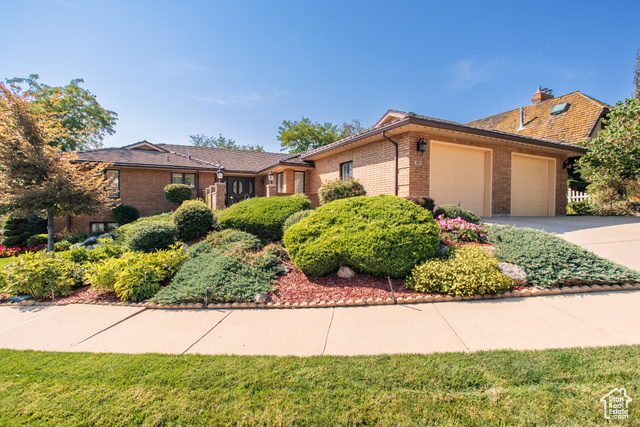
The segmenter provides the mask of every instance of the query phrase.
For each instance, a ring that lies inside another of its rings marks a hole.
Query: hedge
[[[278,240],[282,239],[282,228],[287,218],[294,213],[302,210],[311,209],[310,201],[304,196],[286,196],[282,197],[256,198],[249,199],[233,205],[227,208],[218,214],[218,220],[221,228],[232,228],[250,233],[267,240]]]
[[[371,197],[363,196],[338,200],[319,207],[312,214],[293,225],[285,232],[284,243],[292,260],[303,272],[312,276],[320,276],[336,272],[340,266],[347,266],[358,272],[397,278],[406,277],[415,265],[435,255],[439,242],[439,227],[427,210],[397,196],[380,195]]]

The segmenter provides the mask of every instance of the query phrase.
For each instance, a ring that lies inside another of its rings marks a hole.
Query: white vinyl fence
[[[590,200],[590,196],[585,192],[581,192],[572,190],[573,189],[568,189],[567,195],[567,199],[569,203],[571,202],[588,201]]]

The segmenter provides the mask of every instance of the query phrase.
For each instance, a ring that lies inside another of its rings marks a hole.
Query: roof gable
[[[130,150],[132,149],[145,150],[163,152],[167,152],[167,151],[145,140],[126,146],[122,147],[122,149],[126,149]]]
[[[408,113],[396,110],[389,109],[383,116],[374,126],[374,128],[378,128],[392,122],[402,119],[408,115]]]

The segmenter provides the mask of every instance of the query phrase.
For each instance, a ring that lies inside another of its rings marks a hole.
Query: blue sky
[[[97,96],[99,103],[119,114],[115,135],[104,140],[105,146],[121,146],[140,141],[188,144],[190,134],[224,135],[242,144],[261,144],[269,151],[279,151],[278,128],[283,121],[309,117],[312,121],[340,123],[358,119],[365,125],[372,125],[389,109],[399,109],[463,123],[528,104],[538,84],[553,89],[556,96],[578,90],[610,104],[632,95],[636,51],[640,45],[640,1],[552,1],[525,2],[513,1],[321,1],[135,1],[25,0],[4,2],[0,37],[4,41],[0,63],[0,78],[39,74],[41,83],[62,86],[74,78],[84,78],[84,86]]]

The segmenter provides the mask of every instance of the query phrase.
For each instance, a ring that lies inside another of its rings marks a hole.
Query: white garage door
[[[551,196],[553,184],[552,174],[553,170],[552,167],[553,159],[522,156],[514,154],[512,158],[512,181],[511,204],[511,216],[553,216],[555,207]]]
[[[446,204],[459,204],[463,208],[471,211],[481,216],[489,216],[489,191],[487,187],[488,177],[490,173],[490,164],[488,160],[488,151],[467,148],[456,146],[431,143],[431,154],[430,166],[431,176],[431,196],[435,201],[437,205]]]

